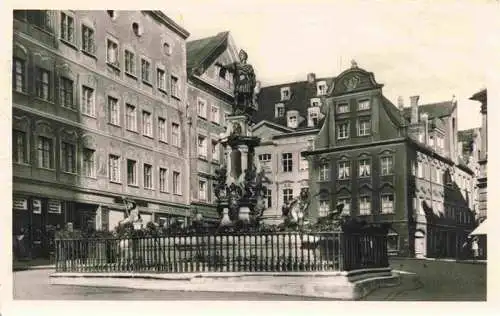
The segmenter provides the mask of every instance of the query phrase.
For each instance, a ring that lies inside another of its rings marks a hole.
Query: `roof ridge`
[[[291,85],[293,84],[306,83],[309,81],[307,80],[301,80],[299,81],[293,81],[282,83],[275,84],[267,86],[261,86],[261,89],[265,88],[269,88],[281,86]],[[334,76],[330,77],[325,77],[317,78],[316,77],[315,82],[323,80],[329,80],[337,78]]]

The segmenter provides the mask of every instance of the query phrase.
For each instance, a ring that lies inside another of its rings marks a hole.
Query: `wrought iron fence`
[[[154,272],[171,273],[194,272],[261,272],[284,271],[345,271],[364,268],[388,267],[386,235],[348,234],[339,232],[306,233],[284,232],[270,233],[173,235],[157,237],[122,238],[68,239],[59,239],[55,241],[56,249],[56,271],[61,272]]]

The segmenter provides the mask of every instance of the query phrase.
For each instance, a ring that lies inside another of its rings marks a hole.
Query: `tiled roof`
[[[430,120],[437,117],[438,118],[450,116],[455,108],[455,104],[451,101],[444,101],[446,102],[441,102],[422,105],[419,105],[418,110],[419,108],[419,115],[422,113],[427,113]],[[409,121],[411,117],[411,107],[407,107],[403,109],[404,117]]]
[[[307,124],[307,110],[310,105],[310,100],[313,98],[320,98],[322,97],[317,96],[317,90],[316,83],[324,80],[329,88],[334,80],[333,76],[327,78],[316,78],[314,82],[302,81],[262,87],[258,96],[258,110],[253,117],[254,121],[259,122],[263,120],[266,120],[282,126],[287,126],[286,116],[277,118],[275,116],[275,105],[282,102],[285,106],[285,111],[292,110],[297,110],[300,116],[305,119],[299,123],[297,130],[301,130],[308,129]],[[288,87],[290,88],[290,99],[285,101],[281,101],[281,88]],[[324,99],[322,98],[322,106],[324,104]]]
[[[386,111],[391,119],[398,127],[402,127],[406,125],[407,123],[403,115],[399,109],[389,100],[384,96],[383,97],[383,106]]]
[[[486,101],[487,95],[487,89],[483,89],[473,95],[470,99],[471,100],[484,101],[482,100]]]
[[[217,49],[223,45],[227,45],[227,41],[229,32],[221,32],[214,36],[190,41],[186,43],[187,59],[187,73],[190,74],[192,70],[196,69],[198,67],[203,65],[214,53]]]

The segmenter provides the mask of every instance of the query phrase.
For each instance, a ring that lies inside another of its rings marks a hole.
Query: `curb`
[[[14,266],[12,267],[12,271],[15,272],[31,270],[53,270],[55,269],[55,265],[41,265],[39,266]]]
[[[391,257],[390,260],[396,260],[394,261],[401,260],[424,261],[429,261],[446,262],[450,262],[466,264],[487,264],[487,260],[463,260],[457,259],[437,258],[424,258],[404,257]]]

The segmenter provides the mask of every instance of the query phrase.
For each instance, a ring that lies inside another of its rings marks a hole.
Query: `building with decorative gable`
[[[474,225],[471,201],[473,171],[458,161],[456,117],[457,113],[457,101],[453,100],[440,103],[420,105],[418,96],[411,97],[410,107],[406,109],[400,99],[398,108],[382,94],[383,85],[376,82],[374,74],[361,69],[353,62],[353,66],[336,77],[326,99],[324,122],[311,150],[303,154],[309,161],[310,193],[313,198],[310,213],[314,217],[325,216],[338,205],[342,204],[344,213],[375,223],[390,223],[393,231],[388,235],[389,249],[393,254],[408,255],[420,257],[455,257],[462,252],[461,246]]]

